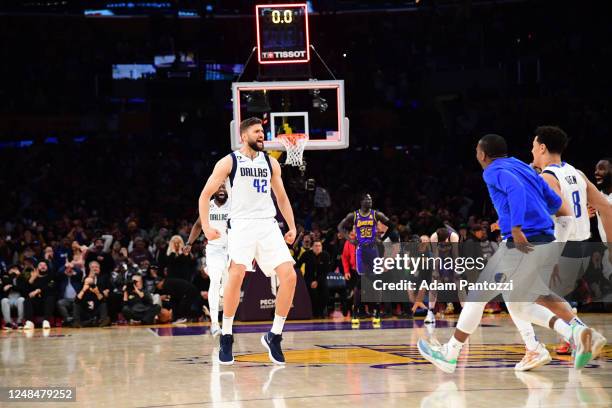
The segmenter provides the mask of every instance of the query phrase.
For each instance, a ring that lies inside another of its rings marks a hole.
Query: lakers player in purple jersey
[[[381,240],[382,242],[393,231],[394,227],[393,223],[382,212],[372,209],[372,199],[371,195],[366,193],[361,197],[360,209],[351,212],[342,220],[338,226],[338,231],[347,233],[354,229],[356,233],[357,240],[356,259],[358,275],[373,274],[373,269],[374,259],[379,256],[377,237],[377,223],[380,222],[389,228]],[[361,281],[359,276],[355,276],[353,284],[354,294],[354,298],[352,314],[352,325],[358,325],[360,315],[363,311],[361,308]],[[372,321],[374,325],[380,325],[379,309],[378,305],[374,305]]]

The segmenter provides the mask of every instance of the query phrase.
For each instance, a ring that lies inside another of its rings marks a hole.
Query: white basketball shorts
[[[228,251],[230,260],[237,264],[244,265],[247,269],[251,269],[253,260],[255,260],[265,275],[269,277],[275,274],[274,269],[280,265],[287,262],[295,264],[277,222],[274,218],[267,218],[265,219],[231,219],[229,224],[228,235]]]

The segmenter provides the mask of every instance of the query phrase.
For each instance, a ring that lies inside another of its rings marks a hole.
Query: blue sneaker
[[[261,342],[264,347],[268,350],[269,358],[273,363],[281,365],[285,364],[285,359],[281,347],[282,335],[278,335],[271,332],[268,332],[261,337]]]
[[[233,365],[234,361],[232,350],[233,339],[233,335],[229,334],[227,335],[222,335],[220,338],[219,361],[220,364],[225,365]]]

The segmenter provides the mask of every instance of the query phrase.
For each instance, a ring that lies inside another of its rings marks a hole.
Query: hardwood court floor
[[[53,329],[47,334],[38,329],[28,337],[22,332],[4,332],[0,334],[0,386],[76,386],[78,403],[51,404],[55,406],[118,407],[318,407],[496,407],[555,407],[612,406],[612,348],[608,345],[602,357],[580,372],[570,369],[569,358],[553,356],[553,362],[539,370],[516,375],[512,366],[523,357],[523,349],[517,332],[508,316],[486,317],[462,353],[459,370],[451,375],[442,373],[420,358],[415,346],[418,337],[430,335],[420,320],[385,320],[381,329],[374,329],[369,321],[362,323],[360,329],[352,329],[347,321],[288,322],[283,342],[288,363],[284,368],[270,364],[260,342],[261,333],[269,329],[269,324],[246,324],[235,327],[235,366],[228,367],[216,365],[217,341],[212,340],[205,325],[141,327],[115,327],[100,329]],[[588,323],[612,340],[612,315],[583,315]],[[455,323],[455,319],[439,320],[434,335],[442,342],[447,340]],[[552,332],[537,328],[540,339],[552,347],[556,340]],[[0,406],[42,406],[46,404],[8,403],[0,402]]]

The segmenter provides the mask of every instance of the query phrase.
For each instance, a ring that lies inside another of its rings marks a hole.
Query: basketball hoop
[[[285,163],[292,166],[303,166],[303,153],[306,145],[309,139],[307,135],[299,133],[301,134],[281,134],[276,137],[285,148],[287,153]]]

